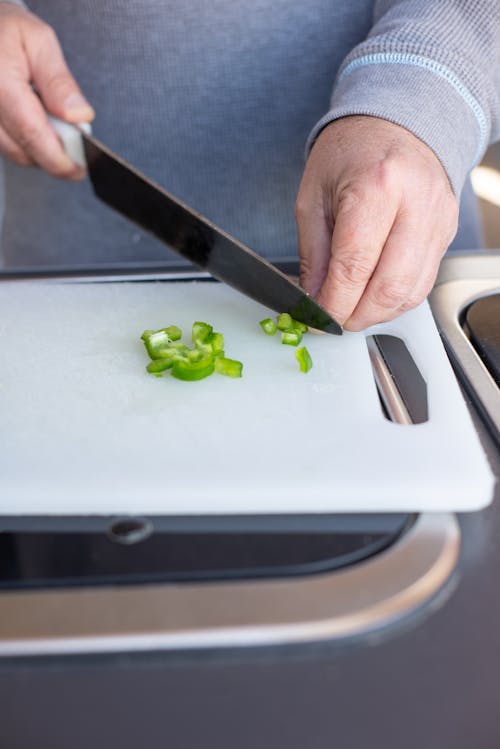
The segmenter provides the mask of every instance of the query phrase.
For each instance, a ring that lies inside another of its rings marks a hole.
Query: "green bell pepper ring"
[[[215,368],[213,354],[194,361],[187,359],[178,359],[174,361],[171,371],[172,376],[178,379],[186,381],[193,381],[200,380],[212,374]]]

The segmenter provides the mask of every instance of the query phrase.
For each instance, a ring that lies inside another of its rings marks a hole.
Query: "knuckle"
[[[419,295],[411,294],[406,297],[405,301],[400,304],[398,310],[401,312],[405,312],[415,308],[423,301],[426,295],[425,294]]]
[[[74,85],[69,75],[64,72],[60,72],[51,76],[47,81],[47,88],[51,90],[53,94],[61,98],[64,98],[74,91]]]
[[[300,194],[295,201],[294,210],[294,214],[296,222],[299,223],[307,216],[308,211],[308,207],[305,201]]]
[[[337,257],[332,264],[332,277],[333,282],[343,286],[355,287],[365,283],[370,276],[372,271],[372,264],[369,258],[363,254],[350,253],[344,257]]]
[[[307,293],[315,297],[319,292],[323,282],[327,274],[327,270],[323,263],[319,265],[314,265],[308,260],[301,259],[299,284]]]
[[[392,191],[393,187],[400,183],[401,159],[393,154],[387,154],[384,159],[379,161],[371,167],[370,174],[371,179],[375,188],[383,193]]]
[[[37,17],[33,15],[33,27],[41,44],[45,46],[51,46],[58,45],[58,39],[55,30],[48,24]]]
[[[17,141],[22,150],[30,152],[42,139],[42,133],[41,129],[38,125],[30,123],[24,123],[19,129],[17,136]]]
[[[294,213],[297,224],[300,224],[304,221],[310,220],[312,214],[322,214],[322,205],[318,199],[310,189],[305,188],[301,188],[297,194],[294,206]]]
[[[358,182],[351,182],[341,188],[338,195],[336,212],[337,216],[349,213],[357,209],[362,205],[364,198],[364,190]]]
[[[374,302],[377,306],[383,309],[399,309],[403,310],[410,309],[419,302],[415,300],[415,296],[412,292],[412,285],[408,279],[388,279],[377,284],[374,288],[372,294]]]
[[[309,257],[303,256],[300,261],[300,270],[301,278],[308,278],[312,274],[313,270],[313,266],[311,261]]]
[[[5,147],[0,147],[0,153],[4,153],[2,154],[11,161],[19,166],[28,166],[31,162],[29,158],[22,151],[18,149]]]
[[[26,154],[19,150],[13,150],[10,154],[10,159],[19,166],[29,166],[32,162]]]

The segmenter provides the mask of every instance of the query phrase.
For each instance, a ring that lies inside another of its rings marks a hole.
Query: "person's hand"
[[[47,119],[46,111],[69,122],[88,122],[94,117],[93,110],[83,97],[79,88],[67,67],[57,38],[52,28],[34,15],[8,2],[0,2],[0,152],[19,165],[36,165],[53,175],[69,179],[78,179],[84,176],[84,170],[74,164],[65,153],[57,136]]]
[[[430,148],[405,129],[382,119],[365,116],[351,116],[334,121],[321,132],[309,156],[297,197],[296,210],[301,268],[301,285],[348,330],[361,330],[372,324],[392,319],[422,302],[433,286],[442,257],[457,231],[458,205],[442,165]]]

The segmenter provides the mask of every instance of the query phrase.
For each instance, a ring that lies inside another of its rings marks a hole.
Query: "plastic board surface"
[[[269,311],[222,284],[207,282],[136,282],[82,283],[9,281],[2,283],[0,297],[0,514],[225,514],[472,510],[488,504],[493,492],[493,478],[437,332],[427,304],[369,332],[386,332],[404,339],[428,385],[430,419],[426,424],[401,426],[387,421],[381,412],[363,332],[338,336],[308,334],[304,339],[314,362],[313,369],[306,375],[299,371],[294,348],[262,333],[258,323]],[[144,371],[147,359],[140,337],[142,331],[177,324],[189,335],[194,320],[206,320],[225,335],[226,355],[244,362],[243,378],[234,380],[217,374],[198,382],[181,382],[169,376],[157,379]]]

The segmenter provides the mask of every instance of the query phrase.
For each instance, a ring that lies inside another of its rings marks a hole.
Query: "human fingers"
[[[85,108],[72,106],[79,91],[65,64],[59,44],[52,29],[30,13],[17,9],[11,13],[5,13],[3,6],[0,10],[0,124],[5,132],[27,158],[53,175],[73,179],[81,177],[84,173],[67,156],[56,134],[48,122],[44,107],[32,86],[42,93],[43,103],[54,115],[66,117],[74,116],[74,120],[84,119]],[[92,116],[92,110],[87,106],[87,117]]]
[[[3,90],[0,108],[0,124],[11,139],[29,160],[49,173],[62,178],[75,179],[81,177],[82,169],[73,163],[65,152],[57,135],[49,123],[41,103],[29,86],[18,85],[9,85]]]
[[[44,25],[43,31],[34,42],[26,48],[28,62],[33,83],[48,112],[55,116],[70,122],[88,122],[92,120],[95,114],[93,109],[84,97],[77,83],[66,64],[63,53],[56,35],[52,28]]]
[[[358,304],[349,319],[345,321],[345,328],[353,331],[362,330],[373,324],[390,320],[417,306],[427,297],[434,283],[442,256],[452,240],[457,228],[458,206],[452,195],[444,199],[434,212],[423,205],[417,210],[410,208],[400,210],[385,245],[378,264]]]
[[[363,294],[376,267],[398,211],[399,199],[398,189],[390,187],[382,191],[380,184],[367,173],[362,181],[348,184],[339,190],[334,209],[334,227],[330,246],[328,267],[316,300],[336,319],[342,324],[350,317]]]
[[[314,184],[309,185],[303,179],[297,198],[295,208],[295,216],[297,228],[299,256],[300,260],[300,286],[313,297],[317,295],[327,271],[329,261],[332,229],[332,221],[324,209],[324,204],[321,195],[314,195]]]
[[[6,132],[0,125],[0,153],[4,154],[8,159],[21,166],[26,166],[33,165],[33,161],[28,156],[10,136]]]

